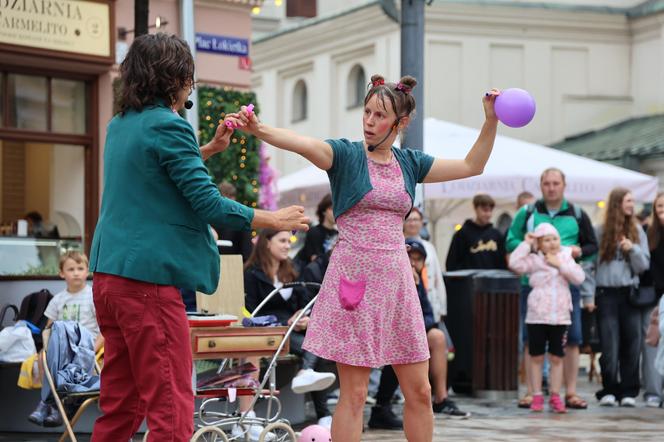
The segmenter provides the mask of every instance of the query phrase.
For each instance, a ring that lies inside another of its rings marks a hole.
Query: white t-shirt
[[[293,289],[292,287],[284,289],[281,289],[281,288],[284,284],[278,280],[276,276],[275,277],[273,283],[275,289],[279,289],[279,292],[284,301],[288,301],[292,295]]]
[[[82,290],[76,293],[71,293],[66,289],[53,297],[49,303],[44,313],[46,317],[54,321],[59,320],[78,322],[85,327],[96,337],[100,332],[97,322],[91,286],[86,285]]]

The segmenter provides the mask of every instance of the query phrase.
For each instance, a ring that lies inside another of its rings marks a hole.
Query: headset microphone
[[[193,101],[189,100],[188,100],[184,103],[184,107],[189,110],[190,109],[193,107]]]
[[[368,145],[367,148],[369,152],[373,152],[379,146],[384,142],[385,142],[387,138],[391,135],[392,131],[393,130],[398,127],[399,122],[401,118],[400,116],[395,122],[393,126],[390,129],[385,136],[380,142],[375,145]]]

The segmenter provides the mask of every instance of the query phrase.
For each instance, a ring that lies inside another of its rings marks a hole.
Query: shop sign
[[[248,56],[249,52],[249,44],[248,39],[244,39],[200,33],[196,33],[196,47],[197,51],[217,53],[220,54],[236,56]]]
[[[92,1],[76,0],[0,0],[0,43],[24,46],[59,51],[106,57],[111,56],[110,43],[110,4]]]

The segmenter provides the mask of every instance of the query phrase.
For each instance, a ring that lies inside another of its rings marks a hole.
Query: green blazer
[[[195,134],[189,123],[162,103],[144,108],[142,112],[128,111],[124,116],[116,115],[108,125],[104,156],[104,182],[100,216],[94,234],[90,256],[90,270],[163,285],[167,285],[213,293],[218,285],[220,273],[219,255],[209,228],[209,224],[224,226],[238,230],[249,230],[254,213],[252,209],[222,197],[210,177],[202,159]]]

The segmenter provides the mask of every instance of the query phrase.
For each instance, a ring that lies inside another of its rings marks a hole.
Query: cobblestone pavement
[[[436,417],[433,441],[597,441],[664,441],[664,410],[646,408],[641,404],[635,409],[620,408],[608,409],[591,404],[588,410],[572,411],[565,415],[554,415],[548,412],[535,415],[526,410],[518,410],[515,402],[510,402],[509,407],[458,399],[458,404],[465,410],[473,412],[473,416],[467,420],[453,420]],[[404,441],[405,437],[402,432],[370,430],[364,433],[362,440],[389,442]]]
[[[564,415],[556,415],[546,410],[542,413],[532,413],[528,410],[518,409],[516,399],[501,402],[462,397],[453,398],[462,410],[472,412],[472,417],[467,420],[452,420],[436,416],[433,441],[570,441],[664,441],[664,409],[648,408],[639,400],[636,408],[615,408],[599,407],[593,393],[598,389],[597,383],[591,384],[585,379],[580,379],[579,386],[580,395],[589,402],[588,410],[570,410]],[[388,442],[405,441],[404,432],[367,430],[364,434],[362,440]],[[366,410],[367,422],[370,406]]]
[[[501,401],[494,401],[463,397],[454,398],[461,409],[472,412],[472,417],[467,420],[452,420],[436,416],[433,440],[437,442],[460,441],[570,441],[664,441],[664,409],[646,408],[642,401],[637,401],[637,408],[607,408],[598,406],[593,394],[598,384],[591,384],[585,379],[580,379],[579,389],[581,396],[588,400],[590,407],[586,410],[571,410],[565,415],[555,415],[547,411],[537,414],[516,407],[516,399]],[[403,432],[366,430],[361,440],[388,442],[406,441]],[[57,441],[57,437],[50,435],[0,435],[0,442],[46,442]],[[368,420],[370,406],[365,408],[365,424]],[[89,441],[89,435],[81,435],[78,441]],[[395,411],[400,414],[402,408],[396,404]],[[136,437],[133,441],[140,441],[141,437]]]

